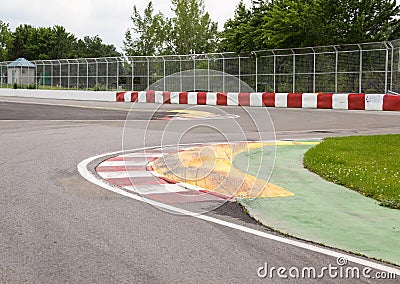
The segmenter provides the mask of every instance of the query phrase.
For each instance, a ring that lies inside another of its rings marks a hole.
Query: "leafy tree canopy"
[[[165,48],[164,43],[167,39],[166,30],[166,20],[164,16],[161,12],[154,14],[153,3],[150,1],[144,11],[144,15],[142,17],[135,4],[133,8],[133,14],[131,18],[133,26],[125,32],[124,50],[127,55],[134,56],[148,56],[163,53]]]
[[[241,2],[237,7],[234,17],[227,21],[221,34],[222,39],[221,50],[239,52],[273,48],[281,48],[358,43],[390,40],[400,38],[400,9],[395,0],[279,0],[272,1],[263,0],[252,1],[252,7],[248,9]]]
[[[6,61],[8,58],[8,50],[10,46],[12,39],[12,34],[10,30],[9,25],[5,23],[0,20],[0,61]]]
[[[204,0],[172,0],[172,11],[176,14],[172,19],[172,32],[170,36],[170,40],[173,44],[174,48],[173,52],[176,54],[180,54],[201,53],[214,52],[217,47],[218,37],[217,23],[212,21],[208,12],[205,13]]]
[[[66,59],[82,57],[95,57],[120,56],[113,45],[108,45],[103,43],[102,39],[97,36],[93,37],[86,36],[83,40],[77,38],[72,34],[66,31],[64,27],[56,25],[53,27],[40,27],[36,28],[31,25],[19,25],[14,32],[11,32],[7,25],[0,21],[0,61],[13,60],[22,56],[28,60],[47,59]]]
[[[152,2],[150,1],[142,16],[138,11],[135,5],[133,9],[132,22],[132,27],[125,33],[124,50],[128,56],[141,55],[180,54],[201,53],[214,52],[217,48],[218,38],[217,23],[212,21],[209,14],[205,11],[204,0],[171,0],[172,5],[171,9],[175,16],[171,18],[166,18],[161,12],[155,13]]]
[[[113,57],[120,56],[120,53],[116,49],[114,45],[110,45],[104,44],[102,39],[97,35],[93,37],[85,36],[83,40],[77,40],[76,56],[75,57],[84,58],[88,58],[109,57]]]

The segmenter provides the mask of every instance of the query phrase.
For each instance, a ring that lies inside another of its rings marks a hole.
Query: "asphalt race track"
[[[318,269],[330,265],[336,265],[336,258],[252,235],[195,218],[167,213],[149,205],[112,193],[84,180],[78,173],[77,165],[88,157],[121,150],[123,131],[130,104],[0,98],[0,171],[0,283],[251,283],[282,282],[277,276],[272,279],[260,279],[257,275],[257,269],[267,263],[275,267],[314,267]],[[346,135],[392,133],[400,133],[400,113],[291,109],[268,109],[275,127],[275,135],[268,125],[269,118],[265,114],[265,109],[221,107],[222,112],[240,115],[237,120],[248,139],[268,139],[275,136],[279,139],[306,138]],[[129,138],[129,148],[141,147],[146,134],[156,146],[160,141],[157,137],[165,136],[167,140],[173,142],[180,128],[198,124],[199,120],[175,121],[165,121],[156,119],[168,115],[171,110],[185,109],[185,106],[167,105],[157,112],[155,105],[138,105],[129,115],[129,127],[137,134]],[[259,225],[247,216],[238,204],[228,203],[206,215],[272,234],[277,234]],[[212,135],[203,128],[185,137],[184,142],[214,142],[219,139],[218,134]],[[211,120],[206,121],[208,126],[224,127],[224,132],[229,132],[229,125],[222,120]],[[265,133],[258,133],[251,120],[266,121]],[[317,280],[295,279],[296,283],[309,283]],[[338,283],[338,279],[325,278],[323,282]],[[376,282],[371,279],[354,280],[350,282]],[[226,133],[230,139],[235,139],[235,133]]]

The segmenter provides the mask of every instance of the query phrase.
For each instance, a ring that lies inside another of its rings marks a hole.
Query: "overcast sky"
[[[133,9],[133,5],[136,5],[141,13],[150,1],[146,0],[141,1],[137,0],[64,0],[0,0],[0,20],[6,23],[9,23],[12,30],[21,24],[30,24],[36,27],[45,26],[61,25],[65,27],[68,32],[72,33],[79,38],[82,38],[86,35],[93,36],[98,35],[108,44],[114,44],[120,51],[125,32],[131,25],[130,19]],[[205,0],[206,9],[210,14],[213,20],[218,22],[221,30],[226,20],[232,17],[235,9],[240,0]],[[160,11],[167,16],[172,16],[170,8],[171,5],[169,0],[153,0],[155,11]],[[252,0],[243,0],[249,6]]]

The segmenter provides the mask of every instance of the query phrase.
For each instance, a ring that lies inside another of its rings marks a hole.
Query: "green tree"
[[[213,52],[217,49],[218,37],[217,23],[212,21],[208,12],[205,12],[204,1],[202,0],[172,0],[172,10],[175,14],[171,21],[172,25],[170,36],[170,40],[173,45],[173,52],[179,54],[202,53]]]
[[[271,48],[305,47],[306,46],[325,45],[327,44],[329,32],[326,28],[329,23],[326,21],[324,8],[321,4],[321,0],[276,0],[269,11],[263,17],[264,21],[260,28],[265,31],[261,35],[261,41],[264,47]]]
[[[320,0],[325,10],[325,16],[328,21],[326,25],[329,30],[333,32],[335,43],[352,43],[371,42],[398,39],[400,35],[400,6],[396,4],[396,0],[350,0],[346,1],[338,0]]]
[[[64,29],[58,26],[53,28],[47,27],[42,27],[36,28],[30,25],[19,25],[13,35],[12,46],[10,50],[10,56],[12,60],[19,57],[24,57],[29,60],[42,59],[52,59],[68,57],[69,52],[68,48],[71,49],[75,39],[76,38],[66,33]],[[66,39],[70,41],[66,43]]]
[[[42,27],[36,28],[30,25],[21,25],[16,28],[12,38],[12,44],[9,53],[10,59],[15,59],[19,57],[24,57],[29,60],[42,59],[68,58],[71,52],[75,37],[65,32],[65,29],[59,26],[55,26],[54,28],[46,27]]]
[[[133,26],[125,32],[124,48],[123,48],[127,56],[150,56],[163,53],[165,48],[165,44],[167,39],[166,26],[166,20],[161,12],[154,14],[153,2],[151,0],[144,11],[144,15],[141,16],[136,6],[133,7],[133,14],[131,18]]]
[[[400,9],[395,0],[280,0],[271,1],[265,0],[252,1],[252,7],[249,11],[241,2],[237,8],[234,18],[227,21],[222,35],[223,39],[221,49],[238,52],[262,49],[300,47],[339,44],[359,43],[397,39],[400,35]]]
[[[75,49],[75,44],[77,40],[73,34],[67,32],[64,27],[56,25],[52,28],[51,33],[51,38],[49,39],[51,48],[48,50],[48,54],[51,59],[56,59],[73,58],[76,52]]]
[[[76,50],[76,57],[83,58],[88,58],[109,57],[113,57],[120,56],[120,53],[116,51],[115,46],[111,45],[104,44],[102,39],[97,35],[93,37],[85,36],[83,40],[78,40]]]
[[[250,10],[248,10],[242,0],[236,8],[233,19],[229,19],[224,25],[224,31],[220,34],[221,38],[220,49],[222,51],[233,51],[239,53],[246,50],[253,50],[253,42],[250,31],[251,27],[249,24],[249,19],[252,19],[252,14]]]
[[[109,57],[120,56],[114,45],[110,45],[104,44],[102,39],[98,36],[91,37],[87,36],[82,40],[77,40],[74,35],[66,31],[64,27],[60,26],[48,27],[40,27],[36,28],[30,25],[19,25],[16,29],[11,38],[10,48],[8,50],[8,58],[11,60],[21,57],[27,58],[28,60],[47,59],[65,59],[81,57]]]
[[[212,21],[209,14],[205,10],[203,0],[172,0],[172,10],[176,16],[169,19],[159,12],[155,14],[152,2],[150,1],[142,16],[135,5],[133,10],[132,21],[133,26],[125,33],[124,48],[125,54],[129,56],[135,55],[142,56],[147,56],[165,54],[183,54],[212,52],[216,51],[218,39],[217,23]]]
[[[36,44],[36,31],[34,27],[30,25],[19,25],[13,34],[11,47],[8,52],[9,54],[9,58],[13,60],[20,57],[24,57],[30,60],[38,59],[36,52],[35,54]]]
[[[0,61],[5,61],[9,59],[9,53],[8,51],[10,47],[12,40],[12,34],[10,30],[9,25],[5,23],[0,20]]]

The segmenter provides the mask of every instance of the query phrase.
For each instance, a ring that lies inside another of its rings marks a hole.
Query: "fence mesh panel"
[[[27,88],[93,90],[130,90],[142,91],[150,87],[164,91],[204,91],[237,92],[251,91],[262,92],[318,92],[341,93],[384,93],[391,92],[400,93],[400,40],[365,44],[292,49],[279,49],[253,52],[246,54],[225,53],[140,57],[96,58],[45,60],[34,60],[35,68],[20,66],[7,66],[12,62],[0,62],[0,87],[5,88],[20,87]],[[226,80],[233,77],[239,80]]]

